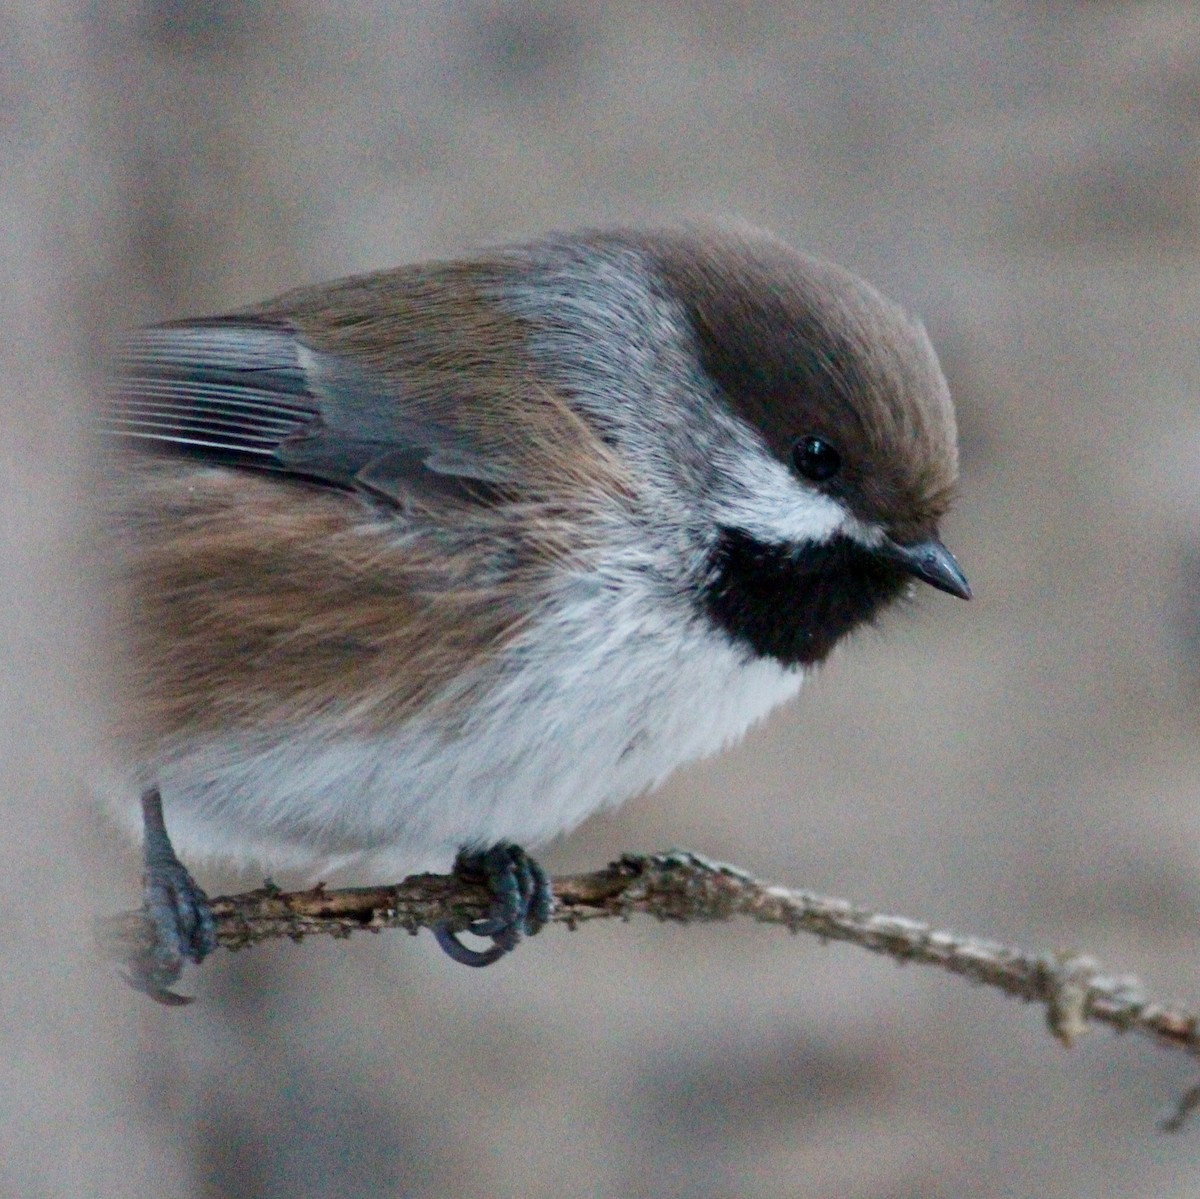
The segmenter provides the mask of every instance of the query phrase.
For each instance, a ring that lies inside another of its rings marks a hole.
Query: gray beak
[[[910,545],[901,545],[886,538],[878,550],[879,555],[898,564],[909,574],[938,589],[968,601],[973,596],[968,580],[953,555],[937,538],[933,537]]]

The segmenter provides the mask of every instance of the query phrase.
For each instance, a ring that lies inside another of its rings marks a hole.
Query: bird
[[[104,454],[105,568],[115,595],[118,688],[111,733],[121,773],[120,810],[144,828],[146,906],[159,936],[156,962],[130,981],[167,1003],[184,960],[199,961],[216,945],[211,910],[183,857],[305,870],[405,870],[439,864],[489,885],[494,909],[470,929],[491,944],[472,949],[444,925],[434,930],[444,950],[464,965],[489,965],[546,922],[554,900],[548,879],[528,850],[658,783],[680,765],[723,749],[796,691],[838,644],[923,584],[967,600],[972,589],[938,531],[957,489],[955,409],[923,324],[858,277],[750,225],[719,223],[583,230],[304,287],[228,315],[171,321],[134,331],[120,344],[96,424]]]

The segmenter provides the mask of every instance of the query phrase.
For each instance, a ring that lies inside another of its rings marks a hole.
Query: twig
[[[735,868],[680,850],[654,856],[626,855],[599,872],[557,878],[552,882],[557,904],[552,919],[573,929],[587,921],[642,913],[673,922],[728,920],[740,916],[860,947],[905,962],[931,965],[1045,1007],[1050,1030],[1063,1044],[1071,1045],[1092,1021],[1145,1035],[1160,1043],[1200,1056],[1198,1015],[1151,999],[1136,977],[1110,974],[1084,954],[1032,954],[995,942],[950,933],[910,919],[869,912],[846,901],[764,883]],[[212,900],[221,947],[238,949],[272,938],[322,934],[345,937],[356,931],[403,928],[414,934],[421,928],[447,920],[458,930],[486,914],[491,900],[485,888],[455,876],[415,875],[394,886],[329,890],[320,885],[310,890],[286,893],[269,882],[258,890]],[[153,945],[153,928],[142,912],[128,912],[99,922],[103,953],[116,961],[129,962]],[[1163,1127],[1176,1127],[1200,1101],[1200,1085],[1186,1096]]]

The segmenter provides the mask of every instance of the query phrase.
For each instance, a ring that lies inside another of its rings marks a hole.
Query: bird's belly
[[[533,846],[569,829],[598,808],[616,804],[658,783],[679,765],[723,748],[800,687],[802,672],[748,656],[720,633],[695,623],[683,629],[669,624],[601,645],[573,645],[571,636],[560,637],[553,661],[541,650],[526,663],[509,664],[501,682],[491,687],[451,737],[442,722],[415,720],[390,733],[353,736],[312,725],[253,748],[213,743],[194,748],[157,768],[170,828],[181,853],[322,873],[345,866],[390,874],[445,866],[459,845],[503,840]]]

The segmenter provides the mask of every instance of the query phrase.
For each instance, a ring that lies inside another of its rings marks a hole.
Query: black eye
[[[799,439],[793,446],[792,455],[794,466],[801,475],[814,482],[825,482],[834,476],[841,468],[841,456],[829,442],[818,436],[810,436]]]

